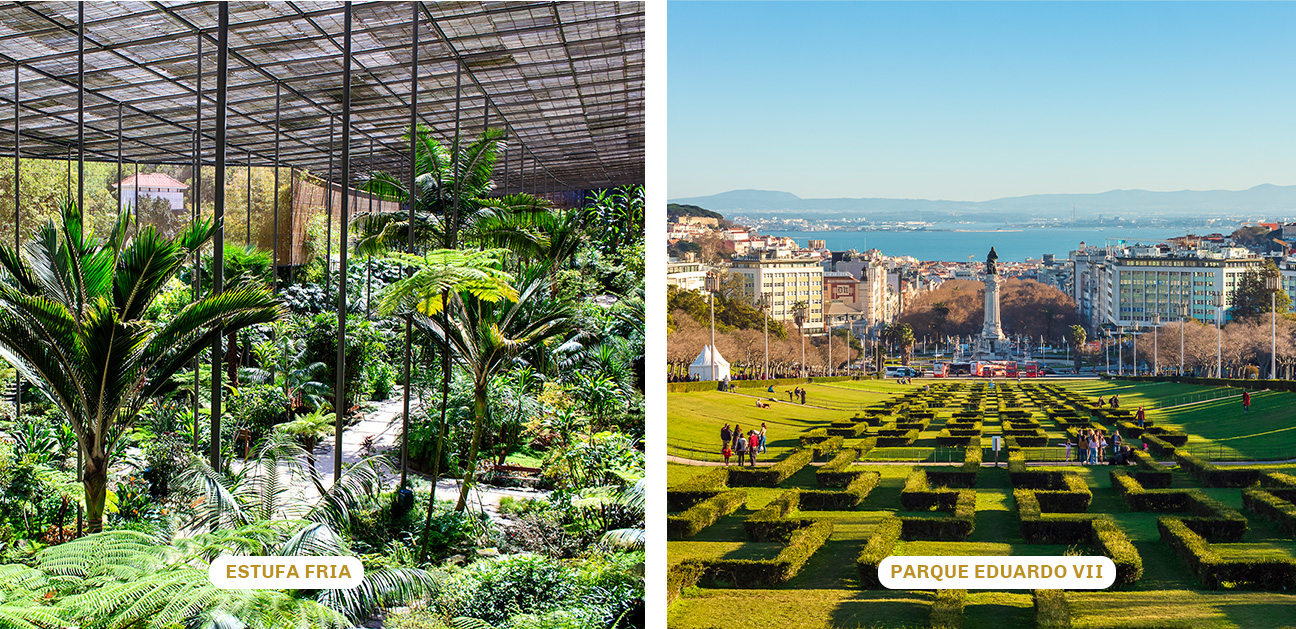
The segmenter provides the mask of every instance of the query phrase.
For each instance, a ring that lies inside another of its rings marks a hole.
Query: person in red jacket
[[[1249,412],[1249,408],[1251,404],[1251,397],[1249,391],[1244,391],[1243,394],[1242,405],[1244,414]]]

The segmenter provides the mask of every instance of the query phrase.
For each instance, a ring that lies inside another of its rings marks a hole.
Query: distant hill
[[[891,198],[804,198],[782,191],[738,190],[701,197],[673,199],[672,203],[698,205],[725,212],[740,212],[750,215],[773,215],[796,213],[809,218],[823,218],[855,214],[867,215],[871,219],[915,219],[922,216],[930,220],[941,215],[968,217],[987,216],[1002,218],[1017,216],[1069,218],[1073,210],[1078,219],[1140,215],[1175,216],[1209,216],[1214,217],[1268,215],[1296,216],[1296,186],[1262,184],[1246,190],[1169,191],[1119,190],[1087,194],[1049,194],[1002,198],[982,202]]]
[[[695,205],[685,205],[673,203],[669,203],[667,207],[668,219],[673,221],[680,217],[691,216],[698,217],[715,218],[718,220],[723,220],[723,215],[717,212],[711,211]]]

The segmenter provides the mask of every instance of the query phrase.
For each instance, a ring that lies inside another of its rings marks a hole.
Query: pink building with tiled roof
[[[133,175],[121,181],[119,185],[122,191],[120,195],[122,209],[127,209],[136,205],[135,199],[149,196],[168,200],[173,211],[183,211],[185,207],[185,196],[189,186],[164,173],[150,173],[146,174]]]

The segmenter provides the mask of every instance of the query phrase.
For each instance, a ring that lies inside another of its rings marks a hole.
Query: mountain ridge
[[[789,192],[752,189],[735,190],[706,196],[669,199],[671,203],[696,205],[715,211],[754,214],[779,214],[787,212],[817,212],[826,217],[850,213],[864,213],[871,219],[884,219],[892,215],[913,219],[912,212],[956,215],[995,213],[1041,217],[1071,217],[1073,209],[1077,218],[1092,218],[1099,215],[1220,216],[1250,216],[1258,214],[1276,214],[1296,215],[1296,185],[1286,186],[1263,183],[1244,190],[1225,189],[1162,191],[1139,189],[1116,189],[1095,193],[1051,193],[998,198],[985,201],[964,201],[870,197],[804,198]]]

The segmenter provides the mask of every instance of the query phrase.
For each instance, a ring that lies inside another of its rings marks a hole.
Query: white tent
[[[691,379],[710,380],[722,380],[730,377],[730,363],[708,344],[689,368],[689,375]],[[715,378],[712,374],[712,354],[714,350],[714,358]]]

